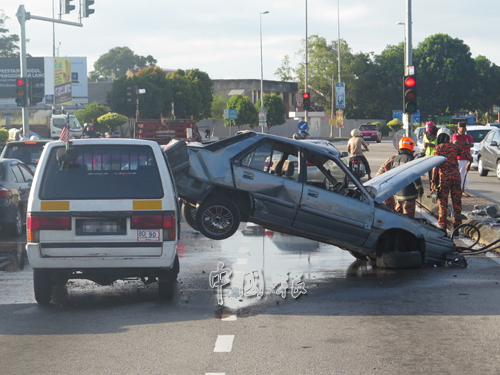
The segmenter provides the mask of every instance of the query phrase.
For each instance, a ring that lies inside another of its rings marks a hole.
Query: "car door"
[[[297,160],[295,157],[298,151],[291,146],[267,140],[255,147],[240,154],[232,160],[235,188],[248,192],[252,198],[252,204],[251,221],[261,224],[266,224],[291,227],[300,203],[303,187],[300,174],[295,173]],[[277,159],[275,155],[281,155]],[[282,167],[288,166],[286,170]]]
[[[306,159],[306,165],[314,164],[324,176],[325,182],[322,186],[307,178],[305,183],[300,206],[293,227],[299,231],[303,231],[311,233],[319,240],[332,243],[342,247],[361,246],[366,240],[371,231],[374,218],[374,203],[356,179],[351,179],[346,167],[339,159],[320,155],[315,155],[312,151],[304,155]],[[307,167],[305,172],[310,171],[312,167]]]
[[[28,201],[31,185],[33,179],[33,175],[29,170],[29,169],[22,165],[17,162],[12,162],[10,166],[14,177],[14,185],[17,189],[19,193],[19,198],[22,203],[22,206],[26,209]],[[22,171],[21,168],[27,168]]]
[[[494,130],[485,138],[482,153],[483,161],[483,165],[485,169],[494,170],[496,167],[496,163],[498,152],[499,154],[498,146],[500,143],[500,134],[498,131]],[[496,143],[491,144],[495,141]]]

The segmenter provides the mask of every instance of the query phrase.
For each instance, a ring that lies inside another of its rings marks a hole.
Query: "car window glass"
[[[11,165],[11,169],[14,175],[15,181],[18,182],[25,182],[25,180],[17,164],[15,165]]]
[[[28,182],[29,181],[31,180],[32,181],[34,176],[30,169],[28,168],[24,165],[18,165],[20,169],[22,174],[23,174],[24,180]]]
[[[153,151],[149,146],[116,145],[103,147],[94,145],[75,146],[66,151],[64,147],[54,147],[48,156],[48,161],[42,174],[43,176],[40,188],[40,199],[157,199],[163,197],[163,189],[161,180]]]
[[[7,158],[11,158],[20,160],[26,163],[38,163],[40,157],[44,147],[45,143],[35,143],[33,144],[27,143],[25,144],[18,144],[11,146],[7,145],[4,157]]]
[[[491,133],[488,133],[484,140],[486,142],[491,142],[491,141],[493,137],[493,132],[489,132]]]
[[[271,160],[272,144],[270,143],[264,143],[245,156],[241,160],[241,165],[254,169],[262,171],[267,170],[270,166],[269,160]]]
[[[495,142],[500,143],[500,133],[496,131],[495,131],[493,135],[493,137],[492,141],[497,141]]]

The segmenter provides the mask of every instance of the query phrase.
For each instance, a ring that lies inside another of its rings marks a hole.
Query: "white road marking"
[[[234,338],[234,335],[219,335],[217,338],[214,349],[214,352],[231,352]]]
[[[241,265],[247,264],[248,262],[248,258],[238,258],[236,264]]]
[[[237,316],[235,315],[222,315],[221,320],[222,321],[235,321],[237,320]]]
[[[207,373],[204,375],[225,375],[225,373]]]

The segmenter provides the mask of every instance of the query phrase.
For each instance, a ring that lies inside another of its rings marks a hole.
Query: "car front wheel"
[[[422,266],[423,262],[422,255],[419,251],[399,252],[395,252],[385,253],[377,256],[376,261],[376,266],[380,268],[391,269],[418,268]]]
[[[235,233],[239,226],[240,222],[240,216],[238,208],[230,199],[223,196],[215,196],[210,198],[209,198],[200,205],[196,211],[196,223],[199,231],[206,237],[216,240],[222,240],[230,237]]]
[[[49,270],[45,269],[33,269],[33,274],[34,292],[36,301],[40,304],[49,304],[51,299],[52,291],[52,283],[50,278],[50,274]]]
[[[484,167],[482,158],[479,158],[478,161],[478,174],[483,177],[488,175],[488,169],[487,171]]]

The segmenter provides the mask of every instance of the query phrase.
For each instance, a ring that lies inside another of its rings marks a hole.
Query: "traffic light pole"
[[[412,66],[412,27],[411,4],[411,0],[407,0],[405,29],[406,35],[405,39],[406,43],[405,48],[405,58],[406,64],[404,68],[404,74],[405,76],[410,74],[410,66]],[[403,121],[405,130],[406,136],[412,138],[413,132],[413,113],[404,113]]]
[[[17,11],[16,16],[20,24],[20,71],[21,77],[27,77],[27,70],[26,47],[26,39],[25,26],[26,20],[34,19],[39,20],[58,23],[82,27],[84,24],[55,19],[36,16],[32,15],[28,12],[25,11],[24,5],[20,5]],[[26,105],[21,108],[22,114],[22,134],[29,137],[29,103],[26,101]],[[28,92],[30,88],[28,88],[27,91]]]

